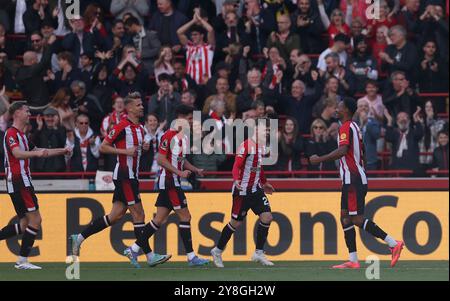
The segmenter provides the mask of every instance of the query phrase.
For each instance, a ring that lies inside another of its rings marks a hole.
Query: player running
[[[39,210],[38,200],[35,194],[30,173],[30,158],[45,158],[70,154],[71,150],[69,148],[59,149],[44,149],[36,148],[30,140],[29,142],[24,132],[29,123],[30,112],[26,102],[23,101],[13,102],[9,109],[9,115],[13,120],[13,124],[5,133],[3,144],[5,156],[4,158],[7,190],[10,196],[19,220],[19,224],[10,224],[0,230],[0,241],[23,233],[22,242],[18,259],[14,268],[24,270],[28,269],[33,270],[37,270],[42,268],[28,262],[28,257],[33,246],[41,226],[42,219]]]
[[[100,153],[107,154],[117,155],[117,162],[114,170],[113,177],[115,188],[113,196],[113,207],[110,213],[93,221],[81,234],[74,234],[70,236],[72,255],[79,256],[80,247],[84,240],[97,233],[118,222],[126,213],[129,209],[133,220],[134,226],[134,232],[137,239],[142,235],[142,231],[145,224],[145,216],[140,196],[138,175],[140,158],[142,151],[148,151],[150,145],[144,142],[144,127],[139,123],[139,119],[144,116],[144,109],[140,93],[135,92],[128,95],[125,99],[125,105],[128,117],[122,120],[116,125],[112,129],[104,140],[100,148]],[[146,255],[148,265],[152,267],[165,262],[170,259],[171,255],[160,255],[153,252],[148,243],[142,245],[142,250]],[[136,260],[133,264],[137,268],[141,267]]]
[[[188,145],[188,139],[185,134],[184,130],[188,124],[192,129],[193,109],[185,105],[179,105],[176,110],[176,114],[177,118],[174,122],[172,128],[165,133],[161,139],[157,161],[161,167],[160,169],[158,181],[159,194],[155,205],[157,208],[156,216],[144,227],[142,236],[130,247],[125,250],[125,253],[129,254],[129,258],[132,263],[137,261],[139,251],[148,243],[148,239],[166,222],[168,217],[173,209],[179,218],[179,233],[183,242],[187,256],[189,266],[202,266],[208,264],[209,260],[203,259],[198,257],[193,250],[190,221],[191,217],[187,204],[187,200],[181,187],[181,178],[187,178],[193,172],[203,177],[203,170],[195,167],[185,159]],[[183,122],[186,126],[183,129]]]
[[[263,250],[267,239],[268,233],[272,218],[270,205],[265,193],[272,194],[274,190],[273,186],[266,181],[261,163],[265,148],[268,133],[266,125],[267,119],[259,119],[252,138],[246,140],[239,146],[232,172],[234,181],[232,190],[233,202],[231,218],[230,222],[224,227],[217,245],[211,251],[214,263],[216,267],[223,268],[222,253],[231,237],[236,230],[242,223],[250,208],[259,218],[259,222],[257,230],[256,249],[252,257],[252,260],[266,266],[275,265],[266,258]]]
[[[387,243],[392,253],[391,267],[395,266],[399,258],[404,245],[403,241],[397,241],[387,234],[372,221],[364,218],[365,198],[367,191],[367,179],[364,168],[364,149],[361,132],[358,126],[352,120],[357,108],[356,102],[353,99],[347,98],[338,104],[336,113],[342,124],[340,128],[338,141],[339,145],[338,149],[324,156],[320,156],[314,155],[310,157],[311,164],[318,164],[325,161],[334,161],[340,158],[340,173],[343,184],[342,186],[341,207],[341,221],[344,231],[345,240],[350,254],[349,261],[332,267],[339,269],[356,269],[360,268],[356,250],[356,236],[355,225]]]

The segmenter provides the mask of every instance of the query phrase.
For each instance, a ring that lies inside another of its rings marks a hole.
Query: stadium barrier
[[[266,250],[269,258],[273,260],[342,260],[348,257],[339,220],[340,192],[320,192],[282,192],[269,196],[274,218],[270,231]],[[449,260],[449,191],[433,192],[415,192],[369,192],[367,197],[366,216],[372,219],[395,238],[404,240],[406,246],[401,260]],[[56,194],[38,194],[43,228],[30,255],[33,262],[64,262],[69,251],[67,238],[69,234],[81,232],[94,218],[107,214],[112,206],[110,193],[86,194]],[[223,227],[230,218],[231,202],[230,193],[186,193],[192,216],[192,229],[194,249],[198,254],[207,257],[218,238]],[[124,248],[134,242],[134,237],[131,217],[128,213],[122,221],[110,228],[88,239],[83,245],[80,262],[118,262],[127,260],[121,255]],[[254,248],[257,219],[250,211],[248,217],[241,228],[236,232],[224,254],[224,260],[242,261],[249,260]],[[173,261],[185,261],[184,251],[177,230],[177,217],[172,213],[167,222],[149,242],[156,252],[173,254]],[[361,260],[370,255],[377,255],[383,260],[390,260],[389,250],[383,243],[372,238],[361,230],[358,236],[358,247]],[[12,238],[0,244],[0,262],[14,262],[19,250],[18,238]],[[0,194],[0,226],[9,223],[14,215],[14,210],[7,194]],[[147,222],[156,210],[154,206],[157,194],[145,192],[142,196]]]

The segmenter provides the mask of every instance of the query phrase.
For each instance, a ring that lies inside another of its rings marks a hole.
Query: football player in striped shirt
[[[39,210],[38,200],[35,194],[30,173],[30,158],[45,158],[54,156],[67,155],[71,152],[71,148],[57,149],[42,149],[36,148],[28,138],[24,132],[29,123],[30,112],[26,102],[23,101],[13,102],[9,109],[9,114],[13,119],[13,124],[5,133],[3,144],[5,156],[5,175],[7,189],[19,220],[19,224],[10,224],[0,230],[0,241],[23,233],[22,241],[18,260],[15,265],[15,269],[41,269],[41,267],[32,264],[28,262],[28,257],[33,246],[41,226],[42,219]]]
[[[128,115],[112,128],[108,135],[104,140],[100,148],[100,153],[117,155],[117,162],[114,170],[113,177],[115,188],[113,196],[113,207],[110,213],[93,221],[82,233],[70,235],[71,247],[73,256],[79,256],[80,245],[89,237],[113,225],[123,218],[127,211],[129,210],[133,219],[135,236],[140,239],[145,223],[145,216],[139,192],[139,164],[142,151],[149,151],[150,144],[144,141],[145,132],[143,127],[139,121],[144,115],[144,109],[142,99],[140,93],[136,92],[128,95],[125,99],[125,106]],[[152,267],[165,262],[170,259],[171,255],[160,255],[153,252],[148,243],[141,246],[146,255],[148,265]],[[140,266],[137,260],[131,260],[132,264],[139,269]],[[129,252],[124,252],[125,256],[130,257]]]
[[[267,123],[267,119],[262,118],[257,120],[257,125],[252,137],[244,141],[238,149],[232,172],[234,181],[232,189],[233,204],[230,222],[224,227],[216,247],[211,250],[212,257],[215,265],[220,268],[224,267],[222,257],[222,253],[231,237],[237,229],[242,223],[250,209],[259,217],[259,222],[257,230],[256,249],[252,257],[253,261],[258,262],[265,266],[273,266],[273,262],[269,261],[266,257],[263,250],[267,239],[269,229],[272,219],[271,208],[268,199],[264,193],[271,194],[274,192],[273,186],[267,182],[261,162],[264,155],[268,132]]]
[[[364,218],[365,200],[367,192],[367,178],[364,167],[365,158],[364,147],[361,131],[356,123],[352,121],[357,108],[356,102],[350,98],[346,98],[338,104],[336,113],[341,123],[338,140],[338,149],[326,155],[322,156],[314,155],[310,157],[311,164],[319,164],[322,162],[340,160],[340,173],[342,181],[341,212],[341,223],[343,227],[346,244],[349,251],[349,261],[333,267],[340,269],[356,269],[360,268],[356,250],[356,235],[355,226],[356,226],[366,231],[375,237],[383,240],[387,243],[392,254],[391,267],[395,266],[399,258],[404,245],[403,241],[397,241],[387,234],[377,225],[371,220]]]
[[[190,223],[191,217],[185,195],[181,187],[181,178],[188,178],[192,172],[202,176],[204,171],[194,166],[184,158],[187,154],[188,138],[181,123],[192,128],[193,108],[183,104],[177,107],[176,112],[177,118],[170,129],[163,135],[159,148],[157,160],[161,167],[157,181],[159,192],[156,203],[157,211],[155,217],[144,227],[142,235],[128,250],[136,259],[141,248],[148,243],[148,239],[166,222],[171,211],[175,211],[179,218],[179,232],[187,254],[187,259],[189,266],[202,266],[208,264],[209,260],[198,257],[193,250],[192,242],[191,227]]]

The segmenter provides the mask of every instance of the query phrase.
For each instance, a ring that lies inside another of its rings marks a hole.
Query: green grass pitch
[[[127,263],[81,263],[80,280],[85,281],[94,281],[98,280],[109,281],[183,281],[187,280],[198,281],[343,281],[366,281],[366,269],[367,265],[362,262],[362,268],[358,270],[334,270],[329,267],[338,262],[322,261],[301,261],[296,262],[276,262],[274,267],[264,267],[254,262],[225,262],[226,268],[218,269],[211,263],[205,267],[189,268],[186,263],[171,262],[152,268],[143,265],[142,269],[136,269]],[[381,261],[380,280],[385,281],[449,281],[449,261],[400,261],[395,269],[389,268],[389,261]],[[0,281],[66,281],[65,273],[67,265],[63,263],[49,263],[41,264],[44,270],[36,271],[19,271],[14,269],[13,264],[0,263]]]

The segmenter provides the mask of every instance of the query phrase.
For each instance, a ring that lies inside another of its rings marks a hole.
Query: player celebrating
[[[181,178],[187,178],[193,172],[201,176],[203,171],[195,167],[185,159],[188,142],[183,126],[188,124],[192,129],[193,109],[185,105],[179,105],[176,110],[177,119],[172,124],[172,128],[167,131],[161,139],[157,161],[161,168],[159,174],[158,182],[159,194],[156,203],[157,210],[156,215],[153,220],[146,224],[143,230],[143,235],[130,247],[125,250],[133,264],[137,261],[138,254],[141,248],[148,244],[148,240],[160,227],[166,220],[173,209],[179,218],[179,232],[184,245],[188,260],[189,266],[200,266],[208,264],[209,260],[200,258],[193,252],[190,223],[191,216],[187,206],[187,201],[181,186]]]
[[[274,189],[266,180],[261,163],[266,143],[267,135],[266,119],[257,119],[258,123],[252,137],[241,144],[238,150],[232,172],[234,184],[232,189],[233,201],[231,219],[229,223],[224,227],[217,245],[211,252],[213,259],[215,265],[220,268],[224,268],[222,257],[222,253],[231,237],[236,230],[242,223],[250,208],[259,217],[259,222],[257,230],[256,250],[252,257],[252,260],[266,266],[275,265],[266,258],[263,250],[266,242],[272,217],[270,205],[265,193],[272,194]]]
[[[145,224],[145,216],[140,197],[139,190],[138,174],[140,158],[142,150],[147,151],[150,145],[144,142],[144,127],[139,123],[139,119],[144,116],[144,109],[140,93],[135,92],[128,95],[125,99],[125,105],[128,117],[122,120],[116,125],[112,129],[104,140],[100,148],[100,152],[107,154],[117,155],[117,162],[114,170],[113,179],[115,187],[113,198],[113,207],[110,213],[93,221],[81,234],[74,234],[70,237],[72,252],[73,256],[79,256],[79,252],[80,246],[85,239],[111,226],[119,221],[125,214],[129,210],[132,216],[134,225],[134,232],[137,239],[141,236],[143,228]],[[171,255],[160,255],[152,252],[148,243],[142,245],[142,249],[147,257],[147,262],[149,266],[154,266],[165,262],[170,259]],[[132,263],[138,268],[140,267],[138,261]]]
[[[23,101],[13,102],[9,109],[9,114],[13,119],[13,124],[5,133],[3,144],[5,156],[4,160],[5,164],[6,184],[8,193],[10,196],[19,220],[19,224],[11,224],[0,230],[0,241],[23,233],[22,242],[18,260],[15,265],[15,269],[29,269],[36,270],[42,268],[28,262],[28,257],[33,246],[41,226],[42,219],[39,210],[38,201],[34,191],[30,174],[30,158],[43,158],[55,156],[66,155],[72,151],[68,148],[60,149],[40,149],[35,147],[32,142],[28,140],[24,132],[29,123],[30,112],[26,102]]]
[[[355,225],[366,231],[372,235],[385,241],[390,248],[392,254],[391,267],[395,266],[400,256],[404,243],[401,241],[397,241],[387,234],[372,221],[364,218],[365,198],[367,191],[367,179],[363,165],[364,150],[361,132],[359,128],[352,120],[357,108],[356,102],[353,99],[347,98],[338,104],[336,113],[342,124],[340,128],[338,141],[339,145],[338,149],[326,155],[318,157],[316,154],[309,159],[312,164],[318,164],[325,161],[334,161],[340,158],[340,173],[343,184],[342,188],[341,205],[341,221],[344,231],[345,240],[350,254],[349,261],[339,265],[333,266],[333,268],[344,269],[354,269],[361,268],[357,257],[356,246],[356,233],[354,227]]]

